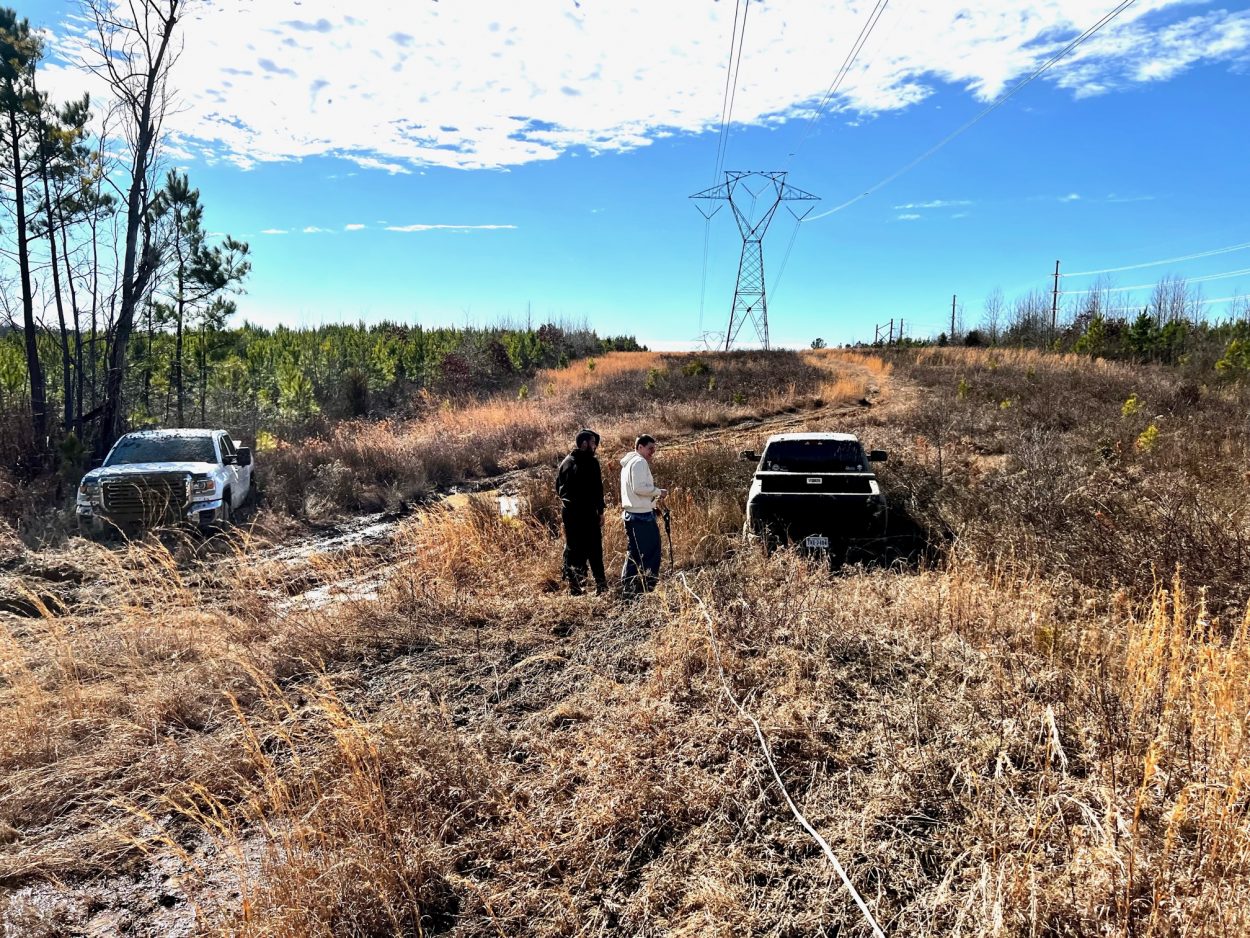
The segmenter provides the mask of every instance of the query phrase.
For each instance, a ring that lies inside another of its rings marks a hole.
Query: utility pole
[[[956,303],[957,295],[952,295],[951,312],[951,322],[949,335],[949,339],[952,344],[955,342],[956,318]]]
[[[1057,312],[1059,292],[1060,265],[1060,261],[1056,260],[1055,266],[1053,292],[1052,297],[1052,309],[1051,332],[1053,338],[1057,329]]]
[[[899,327],[898,338],[900,345],[904,336],[904,328],[905,320],[900,319],[900,323]]]
[[[893,347],[894,341],[894,318],[891,318],[889,325],[889,340],[888,344]]]
[[[814,203],[818,197],[785,183],[787,172],[739,171],[725,171],[725,183],[691,195],[704,219],[710,219],[721,207],[714,202],[727,201],[735,217],[743,243],[737,280],[724,347],[728,351],[745,321],[751,319],[764,350],[770,347],[762,247],[763,238],[781,202],[802,201]],[[800,214],[787,204],[786,209],[800,223],[814,208],[812,203]],[[757,212],[757,204],[762,205],[762,211]]]
[[[874,336],[873,345],[876,346],[880,339],[880,332],[881,328],[880,324],[874,324]]]

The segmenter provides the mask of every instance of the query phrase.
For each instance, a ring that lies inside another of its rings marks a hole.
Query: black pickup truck
[[[856,436],[842,433],[792,433],[770,436],[761,455],[749,450],[742,453],[742,459],[758,462],[747,501],[744,531],[748,539],[761,541],[766,550],[789,544],[808,549],[844,552],[852,546],[875,542],[885,535],[887,520],[887,502],[870,464],[887,459],[885,451],[865,452]]]

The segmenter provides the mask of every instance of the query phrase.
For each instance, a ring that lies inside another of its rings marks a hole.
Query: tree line
[[[321,418],[346,419],[414,410],[432,398],[495,392],[520,384],[538,369],[566,365],[569,361],[615,351],[640,350],[631,336],[601,338],[587,327],[491,328],[434,328],[396,323],[327,325],[307,329],[266,328],[250,324],[227,328],[216,316],[198,315],[180,330],[158,302],[145,305],[129,346],[124,390],[127,427],[225,425],[250,439],[262,428],[284,435],[315,427]],[[22,426],[28,426],[29,383],[20,330],[0,328],[0,406]],[[45,329],[37,337],[38,355],[45,364],[49,407],[58,411],[68,385],[63,379],[58,335]],[[83,407],[98,409],[104,386],[90,378],[107,368],[103,351],[97,347],[82,364],[88,380]],[[59,434],[59,456],[71,463],[80,458],[82,438],[72,431]],[[9,425],[8,440],[30,439]],[[9,458],[22,450],[14,444]]]
[[[163,126],[171,99],[170,72],[182,47],[180,24],[190,0],[138,0],[118,7],[109,0],[85,0],[81,63],[98,77],[109,98],[54,102],[39,83],[47,51],[39,34],[11,8],[0,7],[0,410],[0,466],[32,474],[100,456],[126,428],[214,423],[250,435],[269,423],[292,429],[321,417],[352,417],[396,411],[422,390],[449,393],[485,392],[580,356],[640,348],[631,336],[601,339],[589,328],[547,324],[537,328],[433,329],[392,323],[295,329],[229,325],[251,269],[249,245],[228,235],[209,234],[200,193],[184,173],[163,166]]]
[[[1153,286],[1148,301],[1130,306],[1115,298],[1120,292],[1108,278],[1101,278],[1059,307],[1052,292],[1036,289],[1008,301],[1000,288],[986,296],[980,318],[972,328],[965,328],[963,307],[957,307],[954,328],[933,338],[901,340],[902,345],[951,344],[1040,348],[1119,360],[1179,367],[1195,378],[1226,383],[1250,384],[1250,297],[1233,301],[1231,312],[1221,319],[1210,318],[1200,289],[1179,276],[1164,276]]]

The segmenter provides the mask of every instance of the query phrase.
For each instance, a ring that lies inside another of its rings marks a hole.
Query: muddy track
[[[402,524],[415,523],[424,512],[437,505],[453,505],[471,495],[516,496],[524,484],[552,474],[552,466],[532,465],[469,481],[432,494],[429,498],[402,510],[358,516],[277,544],[257,531],[252,542],[244,545],[236,538],[228,551],[222,548],[224,540],[213,539],[193,550],[194,559],[186,573],[206,587],[220,579],[223,566],[241,561],[281,565],[286,586],[283,595],[273,597],[280,612],[310,604],[371,599],[386,577],[384,571],[396,563],[394,536]],[[869,408],[896,405],[897,379],[889,378],[890,399],[879,404],[880,390],[871,387],[868,397],[855,402],[791,408],[786,411],[665,438],[664,451],[677,452],[712,444],[735,445],[758,442],[752,437],[803,429],[815,423],[837,421],[862,414]],[[69,582],[57,564],[50,567],[33,554],[0,566],[0,580],[6,581],[4,593],[21,597],[21,601],[0,606],[0,611],[20,618],[45,615],[59,616],[90,602],[91,578],[79,574]],[[329,581],[337,565],[323,563],[329,557],[350,557],[352,575],[345,580]]]
[[[552,473],[552,467],[540,465],[522,467],[463,483],[435,493],[428,499],[402,512],[386,512],[362,516],[298,539],[292,543],[259,549],[255,555],[258,559],[278,561],[297,561],[313,555],[384,544],[402,521],[431,507],[466,495],[479,494],[516,495],[523,482]],[[807,408],[794,407],[778,414],[742,420],[726,426],[716,427],[668,438],[664,441],[663,448],[666,452],[683,451],[694,447],[764,432],[770,434],[802,429],[814,421],[858,414],[873,405],[867,398],[852,404],[828,404]]]
[[[256,560],[286,564],[299,588],[281,599],[277,606],[281,612],[342,601],[361,601],[373,598],[387,578],[386,570],[397,562],[392,538],[402,523],[411,523],[432,506],[454,504],[470,495],[517,496],[523,483],[551,475],[553,468],[541,464],[507,471],[447,489],[405,512],[367,515],[284,545],[261,548],[252,555]],[[705,445],[742,442],[761,435],[806,429],[816,422],[837,420],[863,414],[870,407],[881,406],[866,398],[852,403],[839,403],[800,408],[671,437],[664,441],[665,452],[678,452]],[[353,555],[353,575],[346,580],[329,583],[317,574],[318,558],[350,551]],[[870,393],[874,400],[881,393],[874,388]]]

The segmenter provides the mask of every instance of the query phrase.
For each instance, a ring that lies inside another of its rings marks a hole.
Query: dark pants
[[[566,543],[563,556],[563,576],[569,583],[572,592],[579,593],[583,590],[588,565],[598,589],[607,588],[603,561],[601,517],[595,512],[578,511],[566,507],[561,511]]]
[[[659,529],[654,512],[643,515],[627,513],[624,525],[627,539],[627,556],[622,573],[622,587],[627,596],[654,589],[660,572],[662,553]]]

